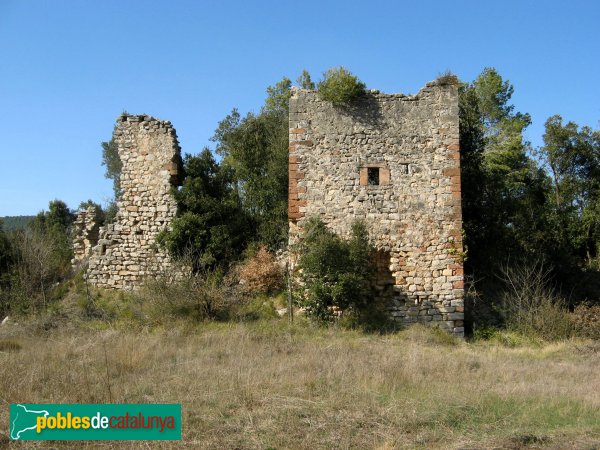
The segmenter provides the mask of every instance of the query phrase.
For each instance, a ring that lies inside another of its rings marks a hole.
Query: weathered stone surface
[[[366,221],[377,253],[375,257],[379,275],[375,281],[379,298],[387,303],[392,317],[405,323],[422,322],[436,323],[459,335],[463,333],[462,318],[464,289],[462,259],[459,128],[457,86],[431,81],[417,95],[387,94],[371,91],[350,106],[338,107],[319,99],[316,92],[294,88],[290,99],[289,168],[289,201],[290,245],[300,238],[305,220],[316,215],[340,235],[349,235],[353,219],[360,218]]]
[[[73,225],[73,250],[74,256],[71,262],[74,268],[78,266],[90,256],[92,249],[98,242],[100,225],[98,221],[96,207],[90,206],[85,210],[79,211]]]
[[[142,284],[147,278],[165,274],[173,275],[174,267],[171,258],[156,246],[156,236],[164,229],[169,227],[177,211],[176,201],[170,194],[171,188],[180,184],[181,168],[180,149],[175,130],[169,122],[142,115],[123,115],[118,118],[114,137],[118,147],[119,156],[123,164],[120,179],[122,193],[117,202],[118,210],[115,224],[100,228],[98,244],[93,250],[89,263],[88,278],[95,286],[117,289],[132,289]]]

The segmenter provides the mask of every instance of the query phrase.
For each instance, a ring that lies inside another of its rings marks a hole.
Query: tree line
[[[600,234],[600,131],[570,122],[565,123],[561,116],[555,115],[546,120],[542,147],[534,148],[524,137],[524,131],[531,122],[529,114],[516,111],[511,99],[514,87],[494,69],[486,68],[473,82],[460,84],[460,132],[463,208],[463,222],[468,250],[465,268],[474,283],[492,292],[497,288],[498,274],[507,266],[543,261],[551,269],[553,284],[572,300],[597,299],[599,290],[593,288],[599,266]]]
[[[483,287],[496,285],[497,274],[502,266],[542,259],[552,268],[555,279],[565,289],[572,289],[584,273],[593,274],[599,268],[600,230],[600,131],[565,121],[558,115],[547,118],[542,146],[536,149],[523,136],[531,121],[530,114],[519,112],[511,100],[515,88],[493,68],[485,68],[474,81],[460,83],[459,102],[464,232],[467,250],[465,264],[467,272],[475,283]],[[200,266],[227,264],[249,245],[263,244],[273,250],[285,247],[287,242],[287,189],[288,103],[291,81],[286,78],[267,90],[267,98],[260,112],[242,117],[236,109],[220,122],[213,138],[220,162],[207,147],[199,155],[185,155],[186,178],[182,189],[175,194],[181,209],[172,231],[164,234],[162,242],[176,255],[191,245],[201,258]],[[311,88],[316,86],[305,71],[298,81],[301,86]]]

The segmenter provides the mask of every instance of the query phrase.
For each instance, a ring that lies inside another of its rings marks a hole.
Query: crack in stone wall
[[[319,98],[316,92],[294,88],[290,101],[289,166],[289,204],[290,244],[297,242],[301,235],[303,224],[308,217],[317,216],[339,235],[349,236],[353,219],[364,219],[367,223],[372,241],[377,251],[375,255],[379,274],[375,283],[379,299],[384,301],[391,317],[404,323],[433,322],[457,335],[464,335],[464,291],[462,253],[462,234],[458,102],[458,89],[454,84],[435,81],[429,83],[415,95],[387,94],[372,90],[349,106],[337,107]],[[368,176],[375,169],[377,176]]]
[[[100,228],[98,243],[93,249],[89,261],[88,277],[91,283],[99,287],[121,289],[133,289],[141,285],[147,278],[164,275],[173,276],[176,270],[173,261],[166,252],[157,247],[156,238],[161,231],[169,227],[177,211],[176,201],[171,194],[172,187],[180,185],[182,173],[180,149],[176,133],[170,122],[143,115],[122,115],[117,120],[114,136],[122,164],[120,179],[121,194],[117,202],[118,210],[115,223]]]

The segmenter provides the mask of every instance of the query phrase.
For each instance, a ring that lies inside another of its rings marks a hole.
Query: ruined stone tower
[[[107,288],[131,289],[143,283],[146,278],[168,273],[172,266],[172,262],[168,255],[157,247],[156,238],[160,231],[168,227],[175,216],[177,208],[176,203],[170,192],[172,187],[180,184],[181,168],[180,149],[175,130],[168,121],[162,121],[145,115],[123,115],[118,118],[114,135],[122,165],[120,180],[121,194],[117,202],[118,210],[116,222],[100,229],[98,244],[94,247],[89,259],[88,278],[94,285]]]
[[[294,89],[290,101],[289,164],[289,206],[290,244],[299,239],[304,221],[313,216],[320,217],[331,229],[343,236],[349,235],[353,219],[365,219],[376,251],[378,301],[383,301],[393,318],[404,323],[434,322],[458,335],[464,334],[461,196],[458,106],[458,90],[454,83],[442,80],[429,83],[415,95],[387,94],[371,91],[348,106],[338,108],[323,100],[313,91]]]

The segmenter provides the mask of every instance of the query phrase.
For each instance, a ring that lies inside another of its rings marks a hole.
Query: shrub
[[[218,163],[210,151],[206,147],[198,156],[186,155],[183,163],[186,176],[182,188],[173,191],[178,207],[177,216],[173,221],[170,228],[162,231],[157,237],[157,244],[168,251],[175,259],[188,258],[194,273],[201,273],[208,270],[227,269],[230,263],[238,258],[248,235],[248,217],[241,208],[238,193],[233,187],[236,183],[233,172],[228,165]]]
[[[186,279],[170,282],[161,279],[148,282],[138,294],[140,300],[146,307],[146,312],[153,321],[160,322],[166,319],[191,319],[197,321],[208,319],[227,319],[231,308],[238,298],[230,292],[230,286],[223,282],[223,277],[220,270],[192,276]]]
[[[365,333],[376,333],[380,334],[393,333],[402,329],[402,325],[391,317],[382,303],[376,302],[369,302],[368,305],[357,309],[344,311],[337,323],[341,328],[360,330]]]
[[[503,296],[503,311],[507,325],[512,329],[523,334],[536,336],[548,340],[553,340],[569,338],[573,333],[573,324],[566,305],[563,299],[557,295],[550,285],[550,278],[551,270],[545,267],[542,261],[538,261],[531,264],[526,264],[503,268],[503,279],[506,284],[507,288]]]
[[[271,294],[284,288],[284,281],[282,268],[277,262],[274,255],[268,251],[265,246],[261,246],[255,254],[244,261],[239,268],[240,283],[244,291],[255,294]]]
[[[154,280],[149,282],[136,294],[138,301],[147,317],[155,324],[164,324],[174,320],[185,320],[195,322],[210,320],[224,321],[228,320],[253,321],[278,317],[274,304],[273,299],[264,294],[253,296],[249,295],[241,289],[236,277],[230,273],[225,276],[219,271],[210,271],[174,281],[163,279]]]
[[[352,226],[352,235],[349,241],[344,240],[327,228],[323,222],[318,219],[312,218],[306,223],[304,236],[298,247],[299,258],[298,267],[301,271],[301,275],[304,291],[300,297],[300,303],[307,308],[309,314],[321,320],[326,321],[332,318],[332,309],[339,309],[343,314],[347,309],[359,310],[368,302],[371,293],[370,282],[372,267],[370,256],[371,250],[368,240],[368,234],[364,222],[354,222]]]
[[[600,305],[580,304],[575,309],[572,315],[573,324],[576,333],[580,336],[595,339],[600,339]]]
[[[498,344],[505,347],[511,348],[529,346],[538,347],[544,342],[536,335],[528,334],[524,334],[517,331],[502,329],[490,326],[477,328],[473,334],[474,341],[479,342],[488,342],[492,344]]]
[[[449,70],[447,70],[439,75],[437,79],[438,82],[443,85],[454,85],[458,86],[460,83],[460,81],[456,75],[454,74]]]
[[[16,260],[13,269],[14,274],[11,285],[11,294],[12,300],[11,309],[24,312],[41,310],[47,306],[49,301],[48,294],[54,284],[61,279],[65,271],[64,262],[55,256],[57,246],[56,242],[47,234],[36,229],[28,229],[14,235],[14,241]]]
[[[324,79],[317,84],[317,92],[321,99],[332,102],[335,105],[347,104],[365,92],[365,84],[343,67],[329,69],[324,75]]]
[[[259,296],[238,302],[234,310],[232,315],[235,319],[243,321],[252,321],[273,319],[279,317],[276,311],[274,304],[273,299],[263,295],[259,295]]]

